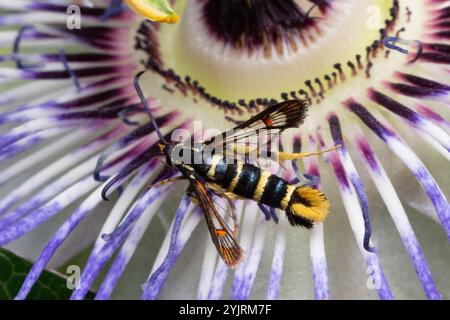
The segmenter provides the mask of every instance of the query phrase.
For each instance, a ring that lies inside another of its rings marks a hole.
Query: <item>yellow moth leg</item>
[[[276,155],[278,155],[279,162],[280,161],[299,160],[300,159],[307,157],[319,155],[335,150],[341,147],[339,144],[338,146],[325,150],[319,152],[305,153],[294,153],[280,152]]]
[[[338,146],[325,150],[318,152],[296,153],[280,152],[274,153],[276,152],[271,152],[272,154],[276,154],[277,158],[280,162],[282,161],[297,160],[307,157],[319,155],[335,150],[341,147],[339,144]],[[236,152],[240,154],[246,155],[256,151],[256,149],[253,149],[247,146],[245,146],[235,145],[233,149]]]
[[[159,181],[154,184],[150,185],[149,188],[159,187],[168,183],[184,180],[186,179],[182,176],[178,176],[178,177],[171,178]]]

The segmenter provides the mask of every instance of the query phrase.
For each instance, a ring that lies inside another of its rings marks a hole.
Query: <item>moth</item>
[[[289,128],[298,128],[304,121],[307,115],[308,106],[305,100],[290,100],[273,105],[246,121],[204,142],[192,141],[168,142],[161,133],[139,85],[139,79],[143,72],[135,76],[134,85],[144,107],[160,139],[159,149],[168,166],[175,168],[180,172],[180,176],[162,181],[157,184],[186,179],[189,183],[187,193],[202,210],[213,242],[220,256],[229,267],[234,267],[243,259],[244,251],[238,244],[236,232],[230,227],[218,211],[212,195],[215,194],[230,201],[236,199],[250,199],[267,206],[283,210],[291,225],[312,228],[314,223],[324,221],[329,211],[329,203],[325,195],[319,190],[309,185],[296,185],[248,161],[242,160],[242,156],[246,156],[253,150],[265,147],[260,145],[254,146],[248,143],[250,137],[259,137],[263,134],[269,136],[280,133]],[[330,151],[331,149],[316,153],[290,153],[279,151],[275,154],[280,161],[293,160]]]

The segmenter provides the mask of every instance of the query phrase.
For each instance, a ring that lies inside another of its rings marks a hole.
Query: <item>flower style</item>
[[[388,243],[382,241],[383,228],[373,228],[371,217],[375,220],[385,212],[389,212],[427,299],[437,299],[441,297],[403,203],[426,212],[442,229],[450,241],[450,214],[447,199],[435,179],[447,179],[447,169],[441,168],[433,177],[425,164],[429,159],[448,165],[450,145],[448,115],[450,50],[449,37],[450,2],[434,0],[204,0],[172,1],[171,5],[180,16],[178,24],[161,24],[147,20],[132,12],[120,1],[92,0],[93,6],[73,6],[72,1],[45,1],[15,0],[0,2],[1,89],[0,104],[0,160],[3,164],[0,176],[0,184],[6,193],[0,201],[0,244],[4,246],[28,234],[74,204],[78,206],[49,238],[16,298],[24,299],[56,252],[80,224],[107,205],[103,198],[110,198],[114,204],[99,232],[72,299],[83,299],[108,262],[112,262],[96,293],[96,299],[109,299],[147,230],[159,215],[163,204],[174,199],[175,183],[149,188],[150,184],[176,175],[153,155],[159,140],[154,127],[148,120],[133,86],[133,78],[140,70],[148,70],[142,78],[142,86],[161,130],[168,138],[181,127],[196,133],[192,121],[201,120],[204,128],[226,129],[277,102],[292,99],[305,99],[309,104],[309,116],[300,129],[286,131],[281,144],[285,150],[317,151],[336,146],[341,147],[325,155],[283,165],[280,176],[316,185],[328,195],[331,205],[330,217],[347,217],[361,256],[352,260],[357,269],[360,260],[366,264],[369,287],[383,300],[395,297],[379,257]],[[265,297],[272,299],[282,296],[282,278],[289,278],[302,271],[284,262],[292,256],[296,262],[309,250],[315,299],[348,297],[333,289],[334,270],[327,265],[325,237],[345,221],[319,223],[310,231],[289,227],[285,218],[272,210],[261,211],[254,201],[236,201],[236,208],[242,225],[239,242],[246,252],[245,260],[233,271],[218,258],[212,242],[196,243],[202,258],[196,294],[191,288],[186,297],[204,299],[248,299],[253,291],[257,272],[264,272],[262,265],[272,242]],[[142,299],[155,299],[159,297],[172,269],[196,236],[206,240],[201,211],[184,195],[156,256],[148,279],[142,287]],[[398,188],[397,178],[405,180],[413,192],[408,195]],[[379,213],[371,210],[373,198],[384,203]],[[159,18],[154,20],[176,22],[179,17],[170,11],[171,19]],[[136,11],[143,13],[140,1],[130,1]],[[304,243],[293,242],[291,234],[301,234]],[[369,182],[375,186],[379,199],[369,193]],[[289,291],[303,285],[297,282],[286,284]],[[414,197],[427,196],[421,208]],[[353,248],[339,248],[330,244],[344,255]],[[228,204],[218,197],[216,205],[224,207]],[[396,175],[406,167],[408,174]],[[443,248],[447,243],[432,244]],[[226,283],[232,277],[231,289]]]

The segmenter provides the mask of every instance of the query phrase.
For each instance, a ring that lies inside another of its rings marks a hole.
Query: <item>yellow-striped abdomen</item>
[[[314,222],[323,222],[327,217],[329,209],[329,203],[325,196],[321,191],[309,186],[301,186],[296,188],[292,195],[289,205],[286,211],[287,216],[291,224],[304,226],[308,228],[311,228]]]

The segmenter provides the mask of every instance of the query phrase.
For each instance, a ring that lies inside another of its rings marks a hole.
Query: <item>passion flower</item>
[[[283,149],[312,151],[341,146],[321,160],[312,157],[285,167],[280,174],[292,178],[304,173],[324,190],[331,202],[330,218],[310,231],[289,228],[285,219],[270,211],[262,215],[254,201],[236,202],[242,225],[240,243],[248,255],[236,270],[229,270],[219,258],[208,238],[198,208],[184,195],[154,261],[150,275],[142,288],[142,299],[163,297],[213,299],[223,298],[248,299],[253,291],[256,297],[310,298],[307,274],[311,274],[316,299],[372,297],[370,288],[382,299],[418,296],[414,282],[420,283],[427,298],[438,299],[440,294],[403,204],[408,203],[438,222],[446,234],[423,240],[441,252],[435,258],[447,266],[450,217],[448,202],[435,178],[448,188],[449,128],[448,120],[450,47],[449,42],[450,5],[448,1],[388,0],[206,0],[172,1],[170,10],[165,15],[146,6],[153,1],[127,0],[137,12],[159,21],[175,22],[175,11],[181,15],[177,25],[155,23],[130,12],[121,1],[92,1],[93,6],[71,7],[71,1],[41,1],[19,0],[0,2],[0,36],[1,122],[0,159],[4,164],[0,179],[5,194],[0,202],[0,245],[11,245],[75,203],[79,205],[51,235],[16,297],[23,300],[55,253],[81,223],[107,206],[101,196],[114,199],[114,206],[96,236],[95,243],[72,298],[83,299],[109,260],[113,261],[97,292],[96,299],[109,298],[155,216],[161,216],[162,203],[175,200],[173,184],[147,189],[153,182],[175,175],[153,156],[158,140],[154,127],[148,122],[132,84],[135,73],[147,69],[141,84],[164,135],[183,127],[195,132],[192,120],[201,120],[204,128],[227,129],[278,101],[304,98],[310,105],[308,119],[300,129],[286,132],[282,142]],[[390,222],[382,218],[388,211],[419,280],[406,271],[407,278],[397,273],[407,267],[394,259],[401,250],[395,236],[387,236]],[[424,233],[423,223],[436,234],[437,228],[423,220],[414,229]],[[313,272],[304,260],[309,251]],[[345,241],[352,230],[356,242]],[[444,281],[441,290],[449,291],[449,284]],[[351,228],[346,227],[343,217],[347,216]],[[435,179],[427,167],[433,166]],[[230,289],[226,279],[233,278]]]

